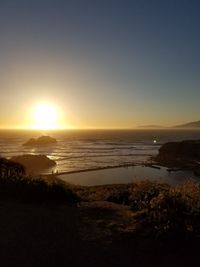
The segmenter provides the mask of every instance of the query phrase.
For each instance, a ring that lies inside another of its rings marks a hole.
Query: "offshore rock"
[[[36,146],[45,145],[56,144],[57,142],[57,140],[56,139],[49,136],[42,136],[36,139],[34,138],[29,139],[26,143],[23,144],[23,146]]]

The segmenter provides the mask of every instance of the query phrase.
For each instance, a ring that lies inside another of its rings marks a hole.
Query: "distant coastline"
[[[188,122],[183,124],[173,125],[175,126],[170,126],[166,127],[168,126],[158,125],[142,125],[138,126],[138,128],[147,129],[173,129],[171,130],[176,129],[200,129],[200,120],[198,121]]]

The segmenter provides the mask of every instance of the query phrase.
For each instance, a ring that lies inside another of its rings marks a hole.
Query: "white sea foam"
[[[36,131],[0,131],[0,154],[3,156],[8,158],[17,155],[30,153],[31,154],[42,154],[46,155],[57,162],[57,165],[55,171],[62,172],[83,170],[84,169],[101,168],[109,166],[117,166],[144,163],[151,155],[156,155],[160,146],[165,142],[186,139],[200,139],[200,131],[166,130],[137,130],[121,131],[117,130],[107,131],[84,131],[78,130],[76,131],[62,131],[45,133],[57,139],[58,143],[54,145],[48,146],[35,147],[35,148],[22,146],[29,138],[44,135],[44,133]],[[158,140],[155,144],[154,140]],[[48,170],[49,174],[52,170]]]

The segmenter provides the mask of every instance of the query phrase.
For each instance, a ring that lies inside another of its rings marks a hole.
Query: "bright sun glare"
[[[33,107],[33,120],[34,120],[33,124],[33,128],[38,129],[55,129],[59,128],[58,117],[58,110],[55,105],[54,105],[50,103],[40,103]]]

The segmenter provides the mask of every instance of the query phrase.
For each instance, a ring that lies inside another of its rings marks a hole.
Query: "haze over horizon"
[[[147,1],[111,0],[92,1],[52,0],[1,0],[0,5],[0,32],[1,36],[0,51],[1,60],[0,65],[1,76],[0,81],[1,102],[0,109],[0,128],[25,128],[36,129],[42,127],[47,128],[103,128],[133,128],[143,125],[160,125],[167,127],[199,120],[200,110],[199,106],[200,92],[199,88],[200,52],[200,2],[192,0]]]

